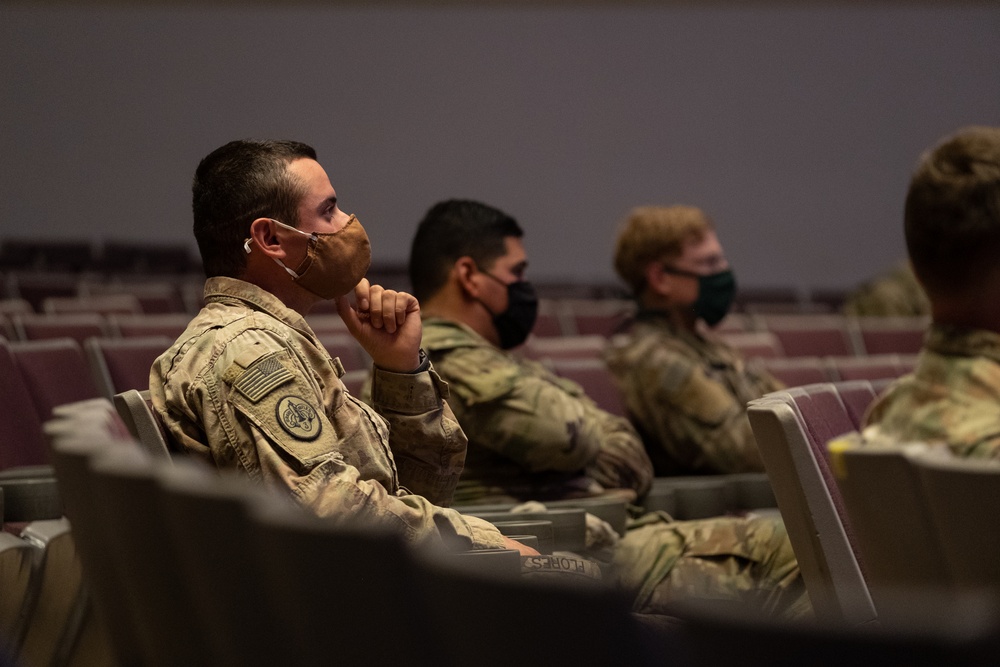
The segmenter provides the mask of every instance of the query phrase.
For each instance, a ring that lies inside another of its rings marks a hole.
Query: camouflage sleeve
[[[746,413],[745,405],[724,385],[708,375],[702,367],[683,356],[660,348],[631,369],[625,378],[624,393],[629,409],[650,438],[663,447],[672,459],[687,468],[712,470],[722,473],[762,471],[763,467]]]
[[[601,422],[590,418],[588,402],[568,393],[552,378],[534,374],[500,351],[486,348],[465,348],[434,359],[436,367],[448,379],[452,397],[451,404],[463,429],[472,441],[504,456],[531,472],[551,471],[576,472],[593,462],[598,454],[604,434]]]
[[[637,433],[628,421],[605,412],[594,406],[590,410],[590,418],[601,423],[602,437],[597,456],[585,469],[587,475],[606,488],[634,489],[640,497],[648,492],[654,475],[653,466]]]
[[[439,505],[449,505],[464,466],[467,447],[466,436],[445,400],[448,394],[448,386],[433,369],[415,374],[401,374],[375,369],[372,385],[372,405],[390,424],[390,443],[396,463],[401,485]]]
[[[275,332],[253,329],[243,331],[225,343],[217,360],[195,378],[165,384],[166,414],[184,412],[203,429],[214,462],[218,467],[243,469],[254,480],[287,489],[298,501],[322,516],[358,516],[402,530],[410,541],[443,540],[458,548],[493,548],[504,543],[497,530],[399,488],[388,447],[388,426],[370,408],[364,409],[343,391],[334,391],[332,405],[325,405],[319,381],[301,358]],[[359,467],[374,472],[381,480],[360,473]]]
[[[357,469],[348,465],[334,455],[318,465],[306,476],[291,478],[287,481],[296,500],[322,517],[350,516],[372,524],[382,525],[401,532],[409,542],[418,544],[436,538],[454,550],[494,548],[504,548],[503,538],[493,525],[477,518],[462,515],[453,510],[434,505],[425,498],[402,490],[393,495],[376,481],[361,480]]]

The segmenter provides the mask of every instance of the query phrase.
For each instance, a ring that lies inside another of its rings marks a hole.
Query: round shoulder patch
[[[288,395],[279,400],[276,407],[276,415],[278,422],[285,431],[297,439],[307,441],[315,440],[320,434],[322,429],[322,423],[315,409],[305,400],[297,396]]]

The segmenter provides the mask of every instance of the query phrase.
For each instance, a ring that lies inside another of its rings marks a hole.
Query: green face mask
[[[736,284],[733,272],[729,269],[708,275],[702,275],[665,266],[663,270],[668,273],[696,278],[699,284],[698,296],[692,308],[696,315],[710,326],[718,324],[727,314],[735,296]]]

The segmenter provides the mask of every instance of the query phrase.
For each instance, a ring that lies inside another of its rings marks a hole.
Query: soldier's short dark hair
[[[192,186],[194,234],[199,248],[206,276],[240,277],[245,269],[246,262],[243,244],[249,233],[250,224],[259,217],[272,217],[292,226],[298,226],[298,206],[305,194],[304,185],[287,170],[288,163],[301,158],[317,159],[315,150],[306,144],[293,141],[236,140],[221,146],[202,159],[197,168]]]
[[[994,269],[1000,254],[1000,127],[969,127],[946,139],[924,155],[911,179],[905,205],[905,234],[908,251],[915,273],[931,297],[962,293],[978,284],[978,280]]]
[[[465,256],[472,258],[480,268],[487,269],[498,258],[506,253],[505,238],[512,237],[519,238],[523,236],[523,232],[514,218],[498,209],[476,201],[453,199],[437,203],[429,209],[420,223],[412,243],[409,261],[409,275],[414,296],[419,300],[425,300],[433,296],[446,283],[450,269],[458,259]]]

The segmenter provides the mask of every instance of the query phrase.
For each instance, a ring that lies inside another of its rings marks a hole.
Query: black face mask
[[[736,284],[733,272],[728,269],[710,275],[702,275],[663,266],[664,272],[696,278],[699,283],[698,297],[693,306],[694,313],[711,327],[718,324],[727,314],[734,298],[736,289]]]
[[[522,344],[531,332],[536,321],[538,310],[538,298],[532,283],[523,280],[507,284],[498,278],[487,272],[480,271],[503,285],[507,288],[508,302],[507,309],[500,313],[494,313],[483,303],[492,316],[492,320],[500,341],[500,347],[505,350],[514,348]]]

